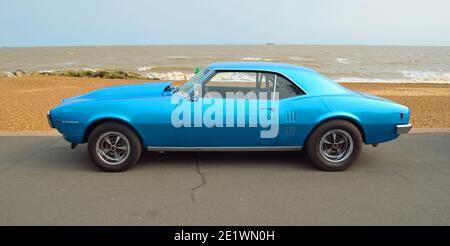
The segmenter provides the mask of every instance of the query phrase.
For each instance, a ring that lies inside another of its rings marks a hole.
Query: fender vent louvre
[[[286,122],[289,123],[295,123],[296,121],[296,112],[294,111],[287,111],[286,114]],[[296,131],[296,129],[295,125],[288,125],[286,126],[285,135],[288,136],[294,136]]]
[[[296,115],[295,111],[287,111],[286,114],[286,121],[289,122],[295,122],[296,120]]]
[[[294,126],[287,126],[285,131],[285,135],[288,136],[293,136],[295,135],[296,127]]]

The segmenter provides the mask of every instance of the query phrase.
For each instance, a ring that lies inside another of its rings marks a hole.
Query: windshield
[[[208,74],[209,70],[210,69],[206,68],[201,71],[193,76],[192,78],[187,81],[182,85],[179,88],[178,86],[178,91],[184,93],[188,93],[188,92],[195,84],[199,83],[202,78],[207,74]]]

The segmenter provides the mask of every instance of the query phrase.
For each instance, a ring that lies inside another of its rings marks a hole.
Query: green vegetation
[[[44,72],[40,72],[37,74],[44,75],[62,76],[73,77],[82,77],[95,78],[116,79],[141,79],[145,78],[141,75],[136,73],[131,72],[127,72],[119,70],[100,70],[96,71],[92,70],[68,70],[66,71],[58,71]]]

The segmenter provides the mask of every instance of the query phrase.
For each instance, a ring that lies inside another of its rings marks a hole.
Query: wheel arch
[[[336,116],[331,116],[321,120],[313,127],[306,137],[304,145],[306,145],[306,143],[309,139],[310,135],[320,126],[327,122],[334,120],[343,120],[349,122],[354,125],[356,126],[360,133],[364,143],[366,143],[366,135],[364,130],[360,122],[356,119],[349,116],[341,115],[334,115]]]
[[[144,142],[142,136],[136,128],[131,124],[127,121],[123,119],[110,117],[106,117],[108,118],[103,118],[97,119],[90,123],[84,132],[83,137],[83,142],[85,143],[87,142],[90,135],[95,128],[100,125],[109,122],[113,122],[121,124],[131,129],[138,137],[140,141],[142,146],[144,146]]]

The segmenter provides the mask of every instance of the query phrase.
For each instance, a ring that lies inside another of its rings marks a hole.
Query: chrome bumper
[[[55,128],[52,124],[50,112],[49,110],[47,114],[47,119],[48,123],[51,128]]]
[[[396,133],[399,134],[406,134],[411,130],[412,126],[412,124],[404,124],[400,125],[396,125]]]

